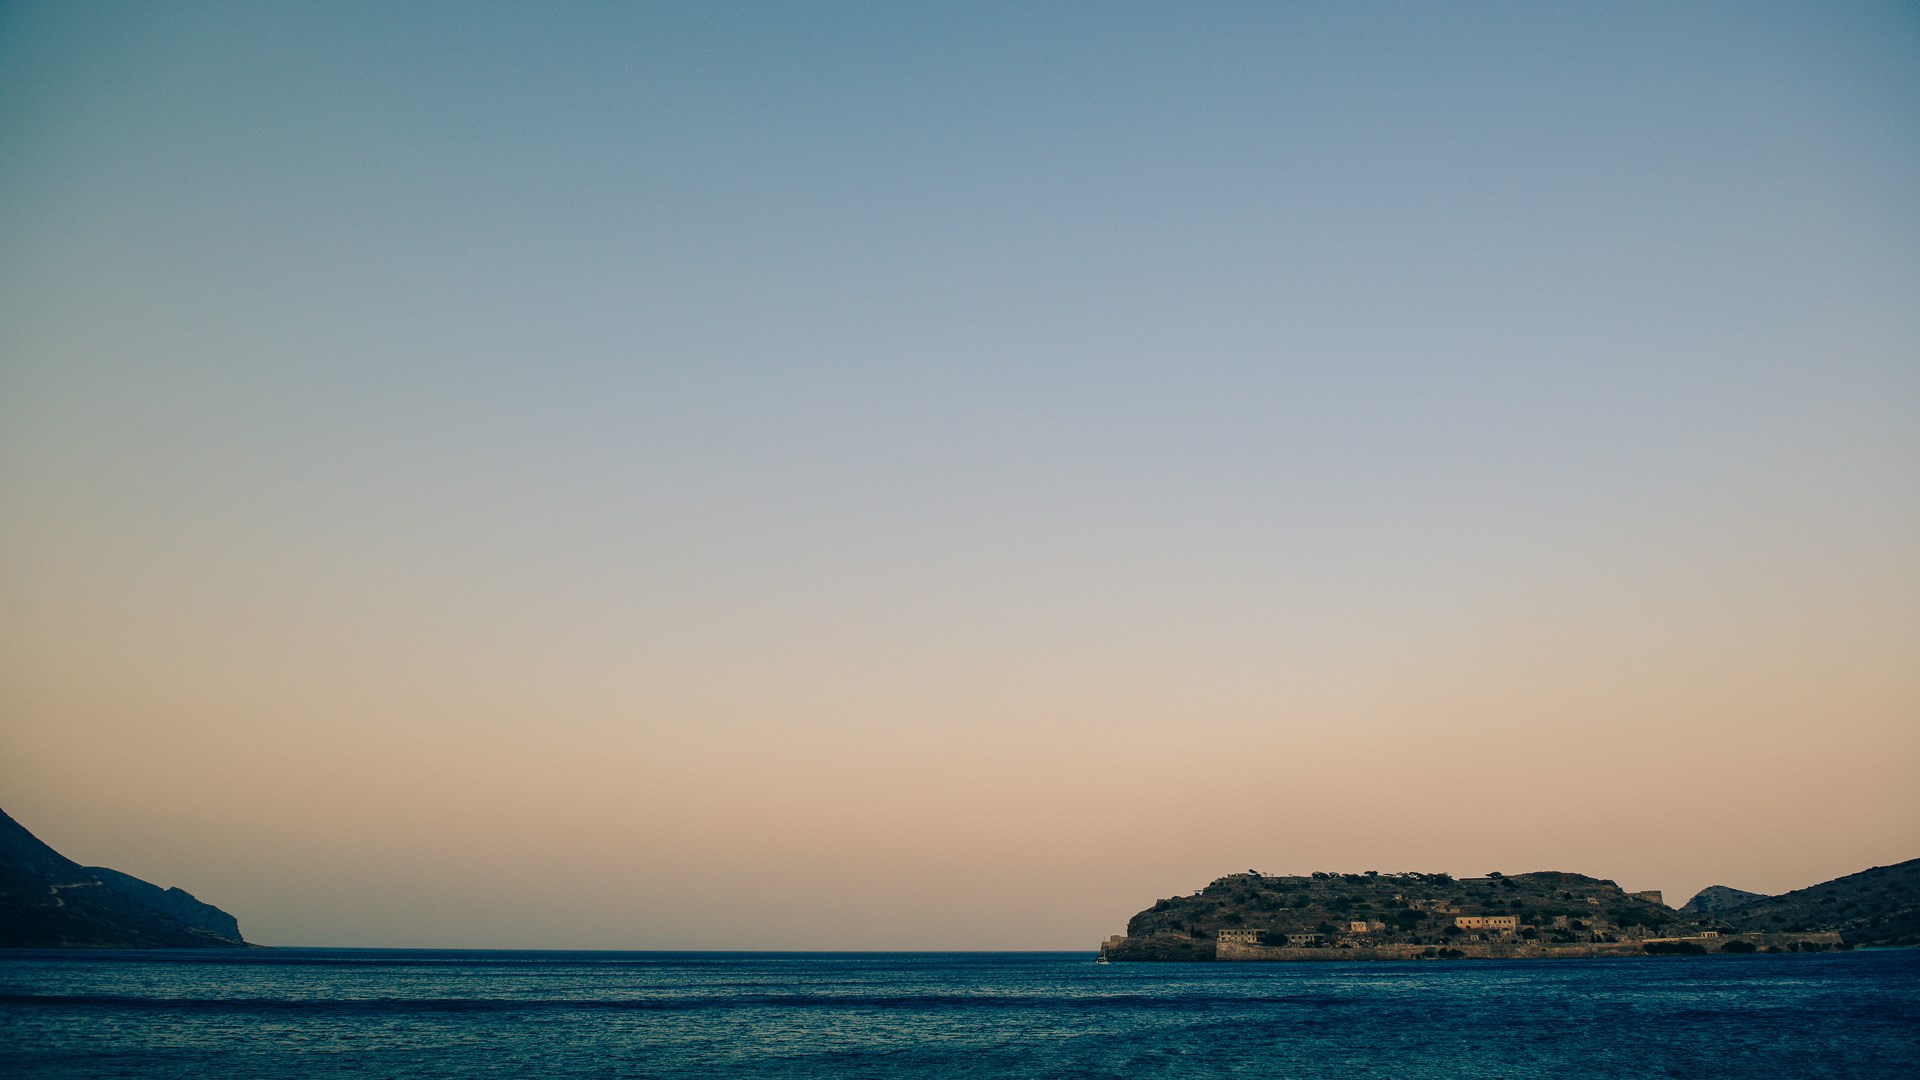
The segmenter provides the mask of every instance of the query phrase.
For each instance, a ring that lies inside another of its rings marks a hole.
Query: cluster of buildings
[[[1471,930],[1483,932],[1512,933],[1518,929],[1518,917],[1511,915],[1456,915],[1453,924],[1462,930]]]

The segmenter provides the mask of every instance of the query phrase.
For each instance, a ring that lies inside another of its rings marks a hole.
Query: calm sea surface
[[[1920,950],[1863,951],[1833,955],[1327,964],[1094,964],[1087,954],[739,954],[379,951],[285,949],[242,952],[0,952],[0,1076],[191,1078],[489,1076],[772,1077],[1060,1076],[1065,1077],[1920,1077]]]

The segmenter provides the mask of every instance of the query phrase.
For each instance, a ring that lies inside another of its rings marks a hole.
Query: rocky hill
[[[166,889],[111,869],[82,866],[62,856],[0,810],[0,947],[165,947],[232,948],[247,947],[233,916],[177,888]]]
[[[1710,917],[1724,927],[1743,932],[1799,932],[1809,930],[1837,930],[1848,943],[1865,946],[1920,946],[1920,858],[1888,866],[1878,867],[1777,896],[1761,897],[1740,905],[1713,911]]]
[[[1696,920],[1705,918],[1716,913],[1768,898],[1766,894],[1755,893],[1724,886],[1717,885],[1704,888],[1678,910],[1683,917]]]
[[[1628,892],[1613,882],[1572,873],[1544,872],[1464,878],[1425,873],[1316,873],[1305,876],[1274,876],[1251,871],[1218,879],[1194,894],[1161,899],[1129,920],[1126,934],[1109,938],[1101,953],[1112,960],[1315,959],[1400,959],[1422,957],[1527,957],[1807,951],[1868,945],[1920,945],[1920,859],[1770,897],[1719,886],[1703,890],[1680,912],[1666,906],[1659,892]]]

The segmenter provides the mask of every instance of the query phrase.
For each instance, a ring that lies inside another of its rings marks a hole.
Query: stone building
[[[1455,917],[1454,923],[1459,929],[1509,933],[1514,932],[1518,926],[1518,917],[1510,915],[1460,915]]]

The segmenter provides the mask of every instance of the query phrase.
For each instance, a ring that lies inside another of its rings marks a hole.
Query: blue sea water
[[[1095,964],[1089,954],[811,954],[411,951],[286,949],[237,952],[0,952],[0,1076],[222,1079],[226,1077],[1058,1077],[1920,1077],[1920,950],[1595,960],[1268,964]]]

